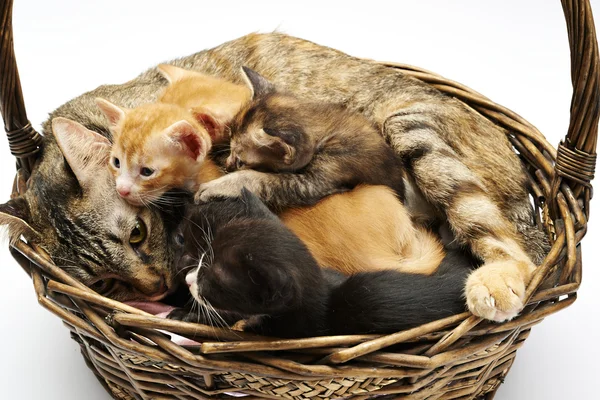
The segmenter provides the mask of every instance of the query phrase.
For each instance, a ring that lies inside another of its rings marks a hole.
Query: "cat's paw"
[[[166,318],[185,322],[203,323],[204,322],[201,317],[199,313],[192,313],[191,310],[182,308],[176,308],[167,315]]]
[[[217,179],[201,185],[195,195],[194,200],[196,204],[206,203],[211,200],[218,198],[236,197],[240,196],[241,192],[244,187],[251,191],[254,191],[261,177],[261,173],[253,170],[243,170],[229,174]]]
[[[487,263],[472,273],[467,280],[465,291],[468,309],[475,315],[493,321],[500,322],[510,320],[517,316],[524,306],[525,289],[534,268],[531,264],[511,260]]]

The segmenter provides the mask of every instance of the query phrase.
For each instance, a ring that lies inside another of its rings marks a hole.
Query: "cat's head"
[[[107,165],[110,153],[110,142],[104,137],[69,119],[55,118],[52,124],[54,135],[47,129],[41,158],[28,182],[26,191],[18,197],[0,206],[0,225],[8,225],[10,238],[13,242],[23,238],[45,250],[56,264],[78,280],[102,294],[120,300],[157,300],[175,288],[175,281],[172,267],[174,255],[170,245],[172,228],[167,221],[177,225],[179,217],[175,213],[167,215],[155,209],[134,207],[116,195],[111,174]]]
[[[317,279],[320,270],[304,244],[271,213],[257,197],[245,189],[239,198],[227,199],[189,208],[178,235],[182,242],[183,250],[179,259],[179,267],[189,271],[186,277],[192,295],[201,304],[208,304],[218,309],[238,312],[246,315],[272,313],[295,307],[300,301],[307,279]]]
[[[175,105],[160,103],[146,104],[130,110],[115,105],[103,99],[97,99],[97,103],[107,118],[113,138],[113,144],[108,162],[110,171],[114,177],[116,191],[123,198],[133,205],[144,205],[159,202],[161,197],[167,190],[175,188],[193,190],[198,174],[211,146],[211,141],[207,130],[199,124],[192,114],[184,108]]]
[[[311,127],[310,111],[305,108],[306,104],[293,96],[278,92],[274,86],[262,76],[249,68],[243,67],[243,71],[246,81],[252,92],[252,101],[240,111],[230,125],[231,137],[230,145],[231,151],[226,163],[228,171],[248,168],[273,172],[300,170],[310,162],[315,152],[316,144],[307,132]]]

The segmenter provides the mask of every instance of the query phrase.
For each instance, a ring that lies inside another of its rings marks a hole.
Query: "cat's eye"
[[[114,157],[113,158],[112,162],[115,168],[120,168],[120,160],[118,158]]]
[[[154,172],[154,170],[150,168],[146,167],[142,167],[140,170],[140,174],[145,177],[147,177],[151,176]]]
[[[271,136],[280,136],[276,130],[275,129],[267,128],[263,128],[264,133]]]
[[[241,169],[245,164],[239,157],[236,157],[236,169]]]
[[[91,289],[100,294],[105,295],[109,293],[114,289],[115,285],[117,282],[117,280],[112,278],[107,278],[109,279],[105,279],[99,280],[92,284],[90,286]]]
[[[146,239],[147,233],[147,228],[144,222],[139,218],[136,220],[136,224],[132,230],[130,235],[129,242],[132,245],[138,245],[142,243]]]
[[[175,238],[176,243],[181,246],[183,246],[185,242],[184,237],[182,234],[177,234]]]

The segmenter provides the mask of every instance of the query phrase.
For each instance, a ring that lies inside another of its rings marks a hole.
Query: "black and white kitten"
[[[303,243],[253,194],[244,189],[241,196],[190,207],[177,233],[177,241],[180,245],[178,267],[190,269],[186,278],[191,294],[201,307],[217,311],[222,321],[230,326],[242,318],[252,322],[246,325],[245,330],[277,337],[301,337],[342,334],[381,333],[400,331],[464,311],[465,305],[462,295],[465,280],[473,265],[472,260],[459,253],[449,253],[433,275],[406,274],[390,270],[357,274],[349,277],[319,266]],[[193,313],[189,310],[176,310],[169,317],[210,324],[209,313]]]

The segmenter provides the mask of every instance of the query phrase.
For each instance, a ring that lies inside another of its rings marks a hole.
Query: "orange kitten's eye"
[[[113,158],[113,163],[114,167],[118,169],[119,167],[120,169],[120,160],[118,158],[114,157]]]
[[[142,167],[140,170],[140,174],[145,177],[147,177],[151,176],[154,172],[154,170],[146,167]]]

